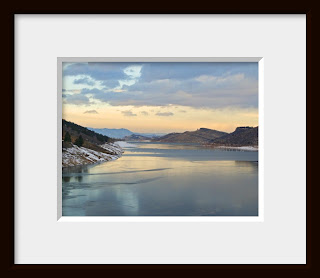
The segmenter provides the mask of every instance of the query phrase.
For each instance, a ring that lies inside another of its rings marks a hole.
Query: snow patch
[[[120,155],[124,152],[122,148],[116,143],[106,143],[102,145],[99,146],[101,147],[109,152],[114,153],[116,155]]]
[[[62,166],[64,167],[80,165],[91,164],[99,162],[115,160],[122,156],[123,150],[119,145],[112,143],[106,143],[100,146],[109,152],[108,153],[100,152],[90,149],[74,145],[70,148],[62,148]]]

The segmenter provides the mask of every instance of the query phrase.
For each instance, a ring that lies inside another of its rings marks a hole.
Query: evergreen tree
[[[71,137],[69,133],[70,132],[66,132],[64,139],[65,142],[71,142]]]
[[[75,140],[74,144],[80,147],[83,145],[84,141],[81,135]]]

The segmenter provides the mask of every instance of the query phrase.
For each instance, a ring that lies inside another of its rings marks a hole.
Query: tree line
[[[70,128],[75,131],[79,134],[81,133],[87,135],[91,137],[95,137],[102,143],[108,142],[112,142],[113,141],[110,137],[97,133],[86,128],[76,124],[72,122],[69,122],[63,119],[62,120],[62,125]]]
[[[82,136],[80,135],[73,143],[79,147],[81,147],[83,145],[84,141]],[[64,137],[64,141],[66,142],[70,142],[72,143],[71,137],[69,133],[70,132],[66,132],[65,136]]]

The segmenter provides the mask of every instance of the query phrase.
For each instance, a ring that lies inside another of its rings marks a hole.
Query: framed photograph
[[[147,265],[208,268],[217,266],[240,265],[289,265],[301,268],[307,267],[307,171],[306,167],[307,101],[307,46],[310,24],[306,12],[298,14],[25,14],[14,14],[14,81],[15,141],[14,225],[14,243],[13,264],[16,269],[24,265],[77,265],[90,268],[107,268],[113,265]]]
[[[258,168],[258,131],[259,119],[264,117],[258,110],[259,82],[264,83],[258,71],[263,72],[262,58],[235,59],[199,58],[84,58],[58,58],[58,89],[60,93],[58,107],[62,125],[58,125],[58,133],[61,138],[57,150],[63,155],[57,160],[61,163],[62,179],[58,187],[58,203],[63,204],[58,209],[58,219],[62,216],[114,216],[105,221],[113,221],[115,216],[144,216],[171,217],[170,221],[185,221],[187,216],[191,222],[197,216],[196,220],[214,221],[219,220],[233,221],[232,216],[244,221],[261,221],[263,217],[263,180],[258,181],[258,172],[263,177],[263,167]],[[129,218],[118,218],[125,221]],[[263,95],[262,87],[259,95]]]

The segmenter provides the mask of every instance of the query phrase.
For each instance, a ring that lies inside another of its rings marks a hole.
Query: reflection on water
[[[70,216],[86,215],[91,216],[258,216],[258,152],[229,151],[206,149],[201,146],[195,145],[140,143],[135,143],[137,148],[126,149],[124,155],[120,159],[95,165],[72,167],[63,169],[63,216]]]

